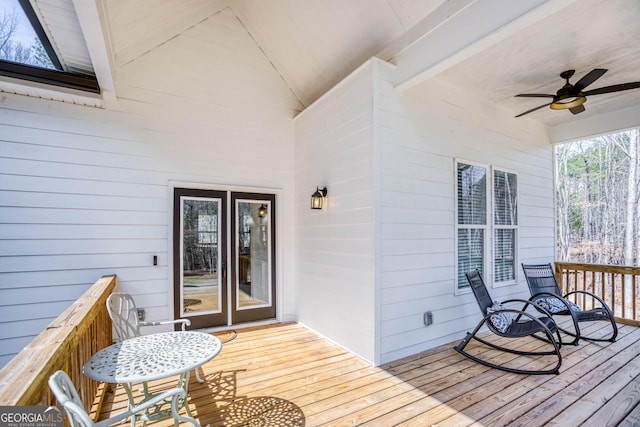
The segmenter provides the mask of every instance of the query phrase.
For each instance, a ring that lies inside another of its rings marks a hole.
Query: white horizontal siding
[[[379,121],[380,181],[380,361],[386,362],[463,337],[466,331],[474,327],[479,318],[476,302],[471,294],[455,296],[455,190],[454,159],[459,158],[505,168],[518,174],[520,237],[520,262],[542,255],[552,258],[554,251],[553,183],[551,161],[551,146],[543,129],[511,117],[508,113],[482,101],[472,99],[451,87],[445,87],[435,81],[426,83],[408,93],[397,93],[390,84],[380,83],[380,117]],[[526,295],[526,287],[521,279],[517,285],[498,288],[489,288],[495,299]],[[433,313],[434,324],[428,327],[423,325],[423,314],[426,310]]]
[[[85,43],[80,24],[76,15],[72,0],[55,1],[43,0],[32,2],[35,12],[40,16],[45,18],[39,21],[44,23],[45,30],[62,58],[64,58],[65,65],[73,71],[93,73],[93,68],[89,52]],[[51,38],[51,34],[55,34],[55,39]]]
[[[296,184],[295,207],[295,237],[296,255],[295,260],[296,304],[299,321],[367,360],[374,361],[374,338],[375,328],[374,315],[375,285],[373,188],[372,183],[372,63],[367,63],[322,97],[295,119],[295,176]],[[309,209],[310,197],[317,187],[327,186],[328,194],[322,212]]]
[[[0,349],[0,366],[5,362],[103,274],[118,274],[119,288],[133,294],[139,306],[146,308],[148,320],[172,318],[171,238],[170,234],[171,182],[182,182],[226,188],[266,188],[278,191],[278,316],[290,320],[294,315],[291,264],[281,261],[292,258],[293,142],[293,118],[300,105],[236,17],[228,9],[213,16],[116,70],[117,99],[108,101],[105,109],[96,109],[6,94],[0,107]],[[158,266],[153,266],[153,256],[158,255]],[[362,248],[356,245],[349,250],[356,252]]]

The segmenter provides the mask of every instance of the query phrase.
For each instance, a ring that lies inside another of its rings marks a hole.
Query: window
[[[95,76],[69,71],[60,60],[29,1],[30,0],[3,0],[0,4],[0,75],[25,80],[96,93],[100,93],[99,85]]]
[[[209,246],[217,244],[217,232],[218,222],[217,215],[208,213],[206,210],[205,213],[198,213],[198,243],[201,245],[209,245]]]
[[[468,163],[456,162],[457,180],[457,289],[463,289],[469,287],[464,273],[477,269],[484,277],[484,271],[486,248],[486,238],[488,229],[487,222],[487,167],[479,165],[473,165]]]
[[[517,223],[517,176],[513,173],[502,171],[494,168],[493,172],[494,208],[494,240],[493,244],[494,250],[494,284],[505,284],[514,282],[516,279],[517,267],[516,261]]]
[[[478,269],[487,281],[487,272],[493,272],[494,286],[515,283],[517,270],[517,176],[513,173],[493,168],[490,175],[490,166],[470,162],[456,161],[456,262],[457,272],[456,291],[465,291],[469,287],[464,273]],[[493,213],[489,214],[491,205]]]

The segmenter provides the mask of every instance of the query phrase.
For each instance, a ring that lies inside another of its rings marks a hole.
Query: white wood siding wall
[[[120,288],[135,295],[138,305],[146,308],[148,320],[172,318],[170,235],[171,181],[199,184],[221,188],[252,188],[278,192],[278,243],[279,318],[294,319],[291,261],[293,238],[293,116],[300,106],[272,66],[232,12],[228,8],[116,70],[118,99],[110,102],[104,110],[3,94],[0,106],[0,363],[1,367],[101,275],[117,273]],[[159,255],[159,266],[152,266],[153,255]]]
[[[374,362],[375,306],[374,209],[372,124],[373,118],[372,62],[370,60],[318,100],[295,119],[295,242],[296,254],[295,261],[296,307],[299,321],[367,360]],[[328,187],[327,207],[320,211],[310,209],[310,197],[317,187]]]
[[[296,165],[295,239],[296,251],[296,307],[300,321],[375,364],[385,363],[429,348],[459,339],[480,320],[477,306],[472,294],[455,296],[455,236],[454,232],[455,190],[454,159],[460,158],[506,168],[518,174],[519,196],[519,262],[545,262],[554,260],[554,234],[552,148],[543,127],[527,120],[516,120],[507,112],[434,81],[408,93],[398,93],[393,86],[394,67],[373,58],[295,119]],[[529,293],[520,273],[518,285],[493,288],[491,275],[486,279],[494,298],[526,297]],[[316,186],[328,185],[328,208],[319,213],[309,210],[309,198]],[[434,324],[428,327],[423,324],[424,311],[433,311]]]
[[[508,112],[433,81],[405,93],[397,93],[384,74],[379,85],[379,110],[380,194],[380,328],[380,359],[382,363],[459,339],[480,320],[478,309],[472,294],[454,296],[455,277],[455,236],[454,232],[455,186],[454,159],[458,158],[506,168],[518,173],[519,243],[520,262],[552,261],[554,257],[554,231],[552,149],[545,131],[528,120],[514,119]],[[494,299],[528,296],[528,292],[520,271],[518,285],[489,289]],[[434,323],[426,328],[423,323],[423,314],[432,310]],[[491,286],[491,277],[487,277],[487,284]]]

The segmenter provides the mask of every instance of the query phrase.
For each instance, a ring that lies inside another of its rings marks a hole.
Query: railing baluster
[[[628,312],[628,310],[626,310],[625,301],[625,288],[626,288],[625,284],[626,274],[622,273],[617,276],[619,276],[619,280],[620,288],[619,287],[620,297],[621,303],[622,317],[625,317]]]
[[[635,276],[631,276],[633,277],[632,282],[633,280],[633,304],[630,305],[633,307],[633,320],[639,320],[638,317],[638,309],[637,311],[638,305],[638,286],[637,277]]]
[[[617,304],[615,304],[616,298],[616,290],[615,273],[611,272],[613,273],[610,273],[610,278],[611,286],[610,284],[611,294],[611,302],[609,302],[610,306],[615,307],[613,308],[614,314],[615,317],[616,313],[616,308]],[[620,316],[624,318],[624,315]]]
[[[596,295],[597,295],[597,290],[596,283],[597,279],[596,272],[592,271],[591,272],[591,292]],[[592,298],[592,305],[595,305],[595,300],[594,302]]]
[[[637,311],[636,306],[638,302],[637,293],[637,288],[636,275],[632,276],[632,317],[634,320],[638,320]]]
[[[586,276],[585,272],[580,272],[582,277],[582,286],[581,290],[586,291]],[[582,299],[582,306],[584,307],[588,307],[587,304],[587,298],[586,294],[582,293],[581,295]]]

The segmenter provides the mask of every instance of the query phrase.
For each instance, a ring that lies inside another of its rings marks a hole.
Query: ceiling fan
[[[557,110],[569,109],[570,113],[577,114],[585,111],[584,103],[586,102],[588,96],[615,92],[638,88],[640,88],[640,82],[632,82],[602,87],[597,89],[586,91],[583,90],[593,83],[609,70],[596,68],[589,72],[573,85],[569,83],[569,79],[574,75],[575,70],[567,70],[561,73],[560,77],[566,80],[565,85],[557,91],[555,95],[551,94],[519,94],[514,96],[519,97],[553,98],[551,102],[539,106],[524,112],[514,117],[520,117],[544,107],[548,106],[552,109]]]

